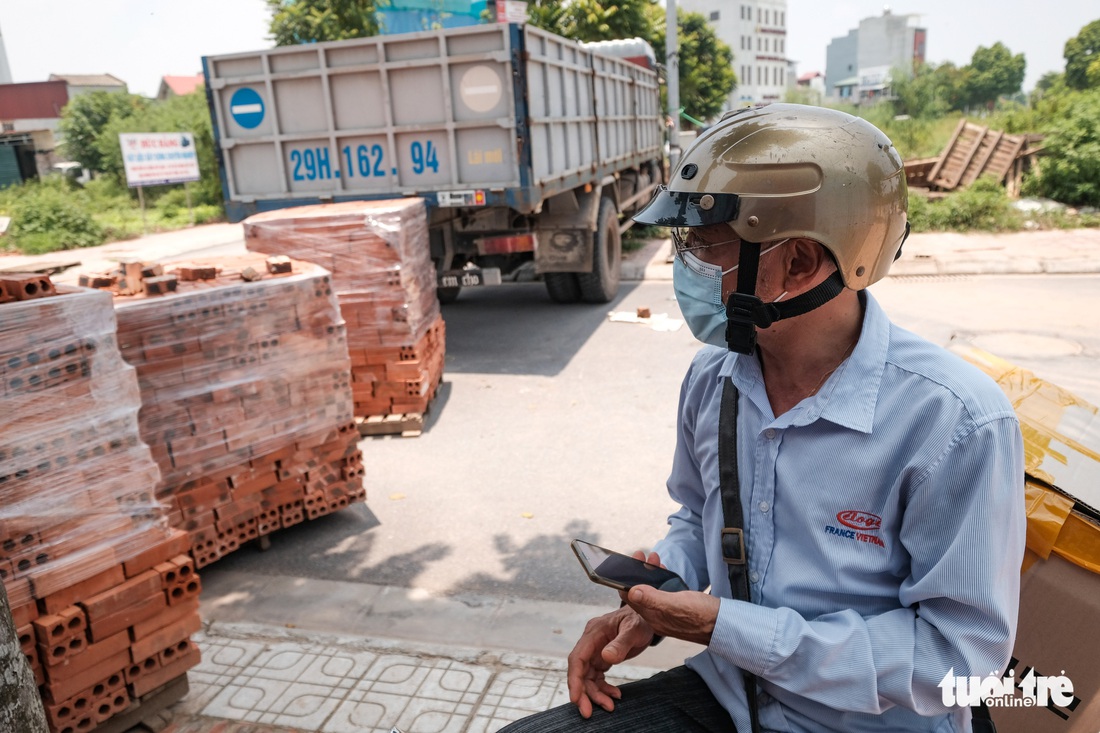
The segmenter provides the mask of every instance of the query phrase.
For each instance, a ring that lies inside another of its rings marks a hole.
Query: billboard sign
[[[120,141],[128,186],[164,185],[200,180],[200,175],[193,133],[120,133]]]

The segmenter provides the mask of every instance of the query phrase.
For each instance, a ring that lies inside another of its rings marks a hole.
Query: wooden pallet
[[[968,122],[964,117],[959,122],[947,146],[929,171],[922,166],[926,161],[914,161],[906,164],[906,174],[911,185],[926,186],[935,191],[951,191],[969,186],[983,175],[992,175],[1000,182],[1007,182],[1010,187],[1036,150],[1026,149],[1030,143],[1040,140],[1040,136],[1026,135],[1011,135]]]
[[[359,417],[355,419],[361,436],[399,435],[403,437],[415,437],[420,435],[423,429],[425,413],[409,413],[377,416]]]

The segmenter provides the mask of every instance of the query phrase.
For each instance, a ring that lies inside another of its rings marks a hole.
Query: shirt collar
[[[890,323],[885,313],[871,294],[865,290],[859,293],[865,307],[862,328],[858,342],[850,357],[827,380],[819,391],[776,420],[775,427],[785,427],[810,424],[820,417],[847,428],[869,434],[872,428],[879,389],[884,372],[890,332]],[[731,377],[740,391],[751,396],[759,389],[761,399],[766,400],[763,390],[763,378],[758,359],[728,352],[718,374],[720,378]],[[764,413],[771,414],[770,407]]]

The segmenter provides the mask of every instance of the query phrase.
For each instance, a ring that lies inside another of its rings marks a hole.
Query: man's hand
[[[590,620],[568,659],[567,681],[570,699],[577,707],[582,717],[586,719],[592,715],[594,703],[609,712],[614,709],[614,701],[622,697],[619,689],[605,680],[605,672],[614,665],[636,656],[648,647],[654,632],[642,618],[627,606],[614,612]]]
[[[625,602],[646,621],[655,634],[676,638],[705,645],[709,645],[720,607],[720,599],[709,594],[693,591],[664,592],[650,586],[640,585],[632,588],[629,592],[620,594]],[[639,551],[634,553],[633,557],[664,568],[657,553],[645,554]]]

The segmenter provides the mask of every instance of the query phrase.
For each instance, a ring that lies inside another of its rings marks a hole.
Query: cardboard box
[[[1072,684],[1072,696],[1063,704],[1051,698],[1042,706],[992,707],[991,712],[999,733],[1096,733],[1100,728],[1100,510],[1100,409],[1025,370],[992,355],[970,348],[955,348],[960,355],[993,377],[1010,398],[1020,419],[1025,447],[1026,496],[1028,517],[1027,550],[1023,564],[1019,624],[1010,668],[1017,685],[1017,698],[1022,697],[1020,681],[1033,673],[1034,678],[1066,677]]]

